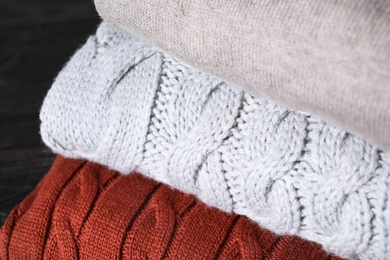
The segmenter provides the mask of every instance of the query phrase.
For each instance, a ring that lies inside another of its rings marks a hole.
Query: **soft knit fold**
[[[0,259],[5,260],[21,259],[86,260],[97,259],[101,260],[126,259],[136,260],[141,259],[191,259],[252,260],[263,259],[274,260],[297,259],[326,260],[341,260],[341,258],[327,254],[317,244],[303,240],[295,236],[277,236],[268,230],[260,228],[246,217],[228,214],[207,206],[193,197],[167,186],[135,173],[126,176],[97,164],[80,160],[68,159],[58,156],[50,170],[32,193],[12,211],[5,223],[0,229]]]
[[[254,97],[233,86],[183,63],[134,36],[119,31],[103,22],[95,36],[91,36],[86,43],[73,57],[57,77],[44,102],[41,112],[41,134],[44,141],[52,150],[67,157],[88,159],[124,173],[135,171],[194,195],[207,204],[225,211],[245,215],[259,224],[279,234],[293,234],[321,244],[325,250],[345,258],[360,259],[390,259],[390,154],[380,150],[361,139],[310,115],[293,110],[289,110],[268,100]]]

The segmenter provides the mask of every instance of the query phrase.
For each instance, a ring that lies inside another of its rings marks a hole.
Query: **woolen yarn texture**
[[[314,116],[285,108],[268,100],[254,97],[234,86],[181,62],[134,36],[122,32],[103,22],[98,30],[74,56],[59,74],[45,100],[41,110],[41,134],[44,141],[52,150],[67,157],[87,159],[105,165],[122,173],[138,172],[183,191],[195,195],[209,206],[247,216],[261,226],[279,234],[292,234],[321,244],[325,250],[345,258],[362,259],[385,259],[390,257],[390,155],[380,150],[361,139]]]
[[[127,176],[93,163],[80,160],[66,159],[60,156],[55,161],[52,168],[35,189],[24,201],[13,210],[0,231],[0,260],[17,259],[64,259],[68,260],[91,259],[157,259],[259,259],[282,260],[287,259],[342,260],[325,252],[318,245],[293,236],[277,236],[268,230],[262,229],[245,217],[232,214],[226,214],[214,208],[210,208],[190,196],[135,173]]]
[[[154,43],[167,52],[188,63],[236,84],[249,93],[259,97],[269,98],[277,103],[287,107],[311,113],[363,138],[385,150],[390,152],[390,0],[353,0],[349,1],[329,0],[234,0],[188,0],[184,1],[168,0],[145,1],[141,0],[95,0],[96,8],[103,19],[127,31],[141,35]]]

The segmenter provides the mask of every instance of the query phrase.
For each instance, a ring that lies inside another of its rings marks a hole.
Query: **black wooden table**
[[[84,43],[88,35],[94,32],[99,22],[92,0],[0,0],[0,7],[0,226],[4,221],[11,209],[19,203],[27,194],[31,192],[42,177],[50,167],[55,155],[45,147],[40,138],[39,131],[39,110],[44,97],[54,78],[75,50]]]

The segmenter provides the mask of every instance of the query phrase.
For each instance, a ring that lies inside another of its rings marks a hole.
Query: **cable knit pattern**
[[[285,108],[262,98],[256,98],[231,85],[187,65],[149,45],[136,37],[118,31],[104,22],[94,36],[90,37],[84,47],[77,52],[56,79],[44,102],[41,112],[41,132],[44,142],[55,152],[74,158],[83,158],[104,164],[123,173],[136,171],[189,193],[197,195],[201,200],[224,211],[245,215],[261,225],[279,234],[293,234],[320,243],[326,250],[342,257],[356,259],[390,259],[390,154],[381,151],[364,141],[313,116]]]
[[[294,236],[278,236],[268,230],[261,228],[244,216],[224,213],[217,209],[208,207],[193,197],[160,183],[135,173],[126,176],[97,164],[80,160],[68,159],[58,156],[50,170],[31,194],[13,210],[0,230],[0,260],[28,259],[101,260],[126,259],[137,260],[143,259],[158,260],[164,259],[207,260],[211,259],[230,260],[256,260],[260,259],[275,260],[295,259],[326,260],[343,260],[321,250],[319,245]]]

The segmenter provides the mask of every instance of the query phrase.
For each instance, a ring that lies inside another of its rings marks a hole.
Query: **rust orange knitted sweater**
[[[293,236],[285,236],[279,237],[267,230],[260,228],[246,217],[224,213],[214,208],[209,207],[190,196],[137,174],[125,176],[94,163],[78,160],[68,159],[58,156],[52,168],[31,194],[18,206],[13,210],[0,231],[0,259],[133,259],[314,259],[341,259],[327,254],[318,245]]]

